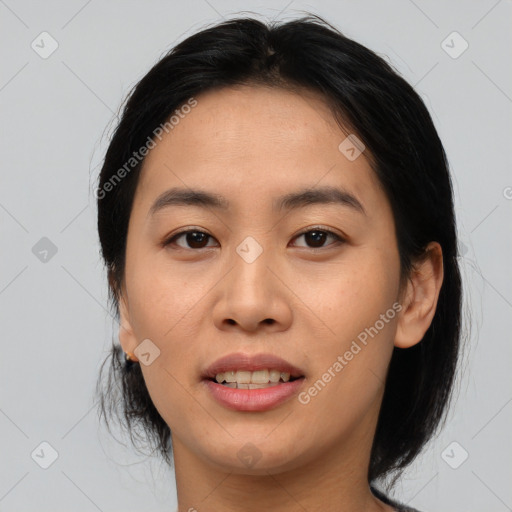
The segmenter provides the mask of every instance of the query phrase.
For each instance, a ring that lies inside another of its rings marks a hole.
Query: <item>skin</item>
[[[148,153],[140,178],[129,223],[125,275],[120,298],[121,322],[120,341],[124,350],[132,353],[148,337],[161,352],[151,365],[140,365],[152,400],[172,432],[179,511],[302,511],[343,512],[393,510],[372,495],[367,482],[369,457],[393,346],[407,348],[419,342],[433,319],[443,276],[441,247],[430,243],[427,258],[413,273],[403,289],[399,288],[399,257],[391,208],[364,153],[352,162],[337,148],[346,136],[321,98],[310,92],[294,92],[258,86],[238,86],[207,92],[197,97],[198,105]],[[310,388],[344,354],[362,331],[371,326],[398,300],[403,308],[306,406],[295,397],[266,412],[238,412],[222,407],[210,396],[201,380],[202,371],[219,357],[235,352],[276,354],[300,368],[306,377],[302,390]],[[283,213],[272,209],[272,199],[299,189],[326,185],[346,188],[363,204],[366,215],[340,204],[314,205]],[[222,194],[231,204],[226,212],[192,206],[170,206],[148,216],[153,201],[171,187],[195,188]],[[264,251],[253,263],[246,263],[235,250],[248,235],[256,239]],[[162,242],[184,227],[211,235],[195,246],[188,245],[186,234],[165,247]],[[261,458],[253,467],[246,467],[236,455],[246,443],[252,443]],[[344,243],[329,235],[323,241],[299,234],[320,225],[345,238]]]

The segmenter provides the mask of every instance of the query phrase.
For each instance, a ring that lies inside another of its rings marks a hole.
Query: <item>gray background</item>
[[[0,511],[173,511],[176,503],[173,472],[157,461],[134,454],[125,437],[116,443],[98,423],[93,394],[98,369],[117,330],[107,310],[107,287],[97,240],[94,197],[92,191],[120,103],[128,91],[173,44],[205,25],[247,10],[267,17],[292,18],[307,10],[321,15],[353,38],[387,58],[420,93],[431,111],[451,164],[462,253],[461,263],[465,287],[465,310],[471,313],[471,329],[458,382],[457,401],[441,434],[407,472],[396,490],[396,497],[426,512],[497,512],[512,510],[511,460],[512,382],[510,378],[512,311],[511,235],[512,187],[510,142],[512,118],[511,2],[503,0],[431,2],[417,0],[338,2],[190,0],[186,2],[56,1],[0,0],[0,70],[1,152],[0,223],[2,242],[0,274],[0,306],[3,336],[0,363]],[[59,455],[47,470],[39,465],[50,462],[51,448],[39,446],[45,440]],[[45,30],[59,45],[47,59],[39,54],[52,48]],[[470,46],[459,56],[465,42],[451,33],[456,30]]]

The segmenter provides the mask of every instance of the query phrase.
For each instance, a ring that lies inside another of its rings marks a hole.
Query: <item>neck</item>
[[[223,468],[199,458],[173,435],[173,449],[179,512],[240,512],[258,512],[269,510],[276,512],[334,512],[389,511],[394,510],[372,495],[367,479],[371,443],[374,433],[374,420],[365,428],[358,428],[350,439],[341,440],[334,447],[331,442],[314,454],[303,454],[287,468],[264,467],[256,474],[240,474],[238,469]]]

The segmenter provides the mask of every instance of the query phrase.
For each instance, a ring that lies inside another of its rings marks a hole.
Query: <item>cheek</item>
[[[304,302],[316,316],[318,326],[325,335],[325,342],[333,341],[336,346],[336,340],[346,341],[355,338],[358,334],[374,324],[393,304],[396,299],[398,289],[399,271],[398,256],[388,249],[388,255],[372,247],[360,249],[356,248],[347,253],[340,261],[327,267],[320,273],[302,272],[300,278],[295,280],[297,295],[304,298]]]
[[[177,404],[188,399],[183,395],[183,386],[187,386],[197,377],[190,371],[197,358],[198,346],[205,337],[201,331],[202,327],[201,302],[215,281],[215,275],[210,279],[206,276],[196,277],[191,269],[183,273],[183,266],[171,265],[163,258],[154,256],[150,258],[132,258],[127,264],[126,283],[129,300],[131,327],[138,342],[147,339],[151,340],[159,350],[158,358],[149,366],[142,366],[144,377],[151,396],[157,409],[164,407],[168,410],[167,416],[172,415]]]
[[[323,292],[312,283],[308,283],[315,296],[315,312],[322,321],[322,325],[326,327],[324,336],[317,340],[317,350],[311,352],[311,364],[314,370],[301,404],[314,415],[325,415],[322,411],[330,411],[329,415],[336,424],[356,420],[380,394],[383,388],[387,369],[392,353],[398,315],[399,304],[395,302],[398,282],[398,263],[391,257],[385,258],[376,250],[358,252],[358,257],[349,264],[345,261],[335,274],[336,278],[323,281]]]
[[[299,397],[300,411],[305,421],[309,418],[318,418],[325,435],[324,441],[328,443],[331,435],[333,440],[344,432],[352,432],[357,426],[365,423],[364,418],[369,414],[376,414],[378,410],[377,404],[381,397],[384,389],[386,373],[393,350],[393,343],[396,326],[396,318],[390,318],[395,314],[394,310],[386,317],[387,323],[380,318],[381,311],[386,316],[386,309],[369,305],[379,315],[369,315],[367,311],[364,316],[355,320],[345,315],[338,317],[338,321],[335,325],[335,332],[339,334],[333,342],[332,337],[321,347],[311,355],[311,365],[313,369],[304,389]],[[362,326],[359,330],[352,327],[357,323]]]
[[[147,337],[162,340],[172,337],[172,331],[179,331],[181,322],[187,322],[195,307],[208,290],[208,281],[204,279],[198,279],[191,270],[183,271],[183,265],[171,264],[162,257],[153,257],[145,260],[141,258],[133,261],[131,274],[127,278],[127,289],[130,302],[130,311],[134,332],[139,336]]]

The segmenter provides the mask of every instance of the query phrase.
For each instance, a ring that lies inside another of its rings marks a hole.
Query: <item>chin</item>
[[[300,467],[303,458],[296,448],[299,441],[295,442],[289,438],[289,446],[285,446],[277,439],[272,442],[268,439],[264,439],[272,429],[266,429],[265,435],[261,436],[262,442],[257,442],[254,435],[234,436],[221,445],[217,444],[211,453],[205,453],[205,458],[220,471],[243,475],[250,475],[257,476],[262,475],[277,474]]]

